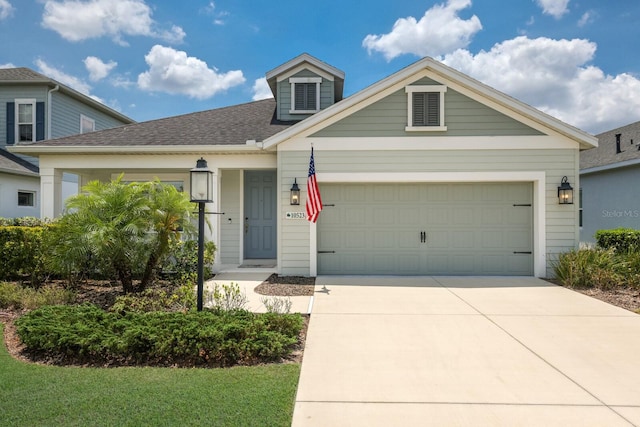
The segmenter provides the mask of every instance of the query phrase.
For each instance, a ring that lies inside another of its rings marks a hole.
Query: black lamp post
[[[208,202],[213,202],[213,189],[212,180],[213,172],[209,170],[206,160],[201,157],[197,162],[196,167],[190,171],[190,196],[191,202],[198,203],[198,255],[197,288],[197,311],[202,311],[203,307],[204,267],[204,224],[205,204]]]

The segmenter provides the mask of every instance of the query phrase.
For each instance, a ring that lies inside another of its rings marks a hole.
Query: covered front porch
[[[278,194],[275,153],[259,151],[251,153],[208,153],[204,152],[153,154],[134,153],[127,155],[106,154],[40,155],[41,193],[41,214],[43,218],[56,218],[64,212],[62,185],[62,173],[77,174],[79,190],[90,181],[97,180],[105,182],[115,179],[123,173],[123,181],[148,181],[156,179],[175,186],[186,193],[190,192],[190,171],[201,157],[207,160],[208,166],[213,173],[213,203],[206,203],[207,220],[211,227],[205,227],[205,239],[215,242],[217,249],[214,267],[215,272],[251,267],[257,268],[267,265],[270,271],[277,271],[277,237],[275,233],[277,224]],[[268,183],[255,183],[256,178]]]

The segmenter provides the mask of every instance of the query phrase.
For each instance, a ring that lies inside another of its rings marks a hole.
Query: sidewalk
[[[217,275],[211,280],[205,282],[205,292],[212,289],[215,283],[221,285],[234,283],[238,285],[241,291],[246,295],[248,302],[245,308],[250,311],[258,313],[263,313],[267,311],[261,300],[264,298],[275,298],[290,299],[292,303],[290,313],[296,313],[309,314],[313,303],[313,296],[270,297],[258,294],[253,290],[269,277],[273,273],[265,272],[252,272],[235,272],[221,273]]]

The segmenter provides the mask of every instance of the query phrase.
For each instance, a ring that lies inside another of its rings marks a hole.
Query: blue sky
[[[218,0],[0,0],[0,67],[22,66],[34,69],[99,100],[134,119],[140,121],[237,104],[268,96],[263,74],[305,51],[346,72],[345,95],[351,95],[424,56],[431,56],[491,86],[589,132],[597,133],[640,120],[640,2],[633,0],[444,0],[440,1],[370,0],[364,3],[348,0],[325,0],[315,3],[285,0],[275,2]]]

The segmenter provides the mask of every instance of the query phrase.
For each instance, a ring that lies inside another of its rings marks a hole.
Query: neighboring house
[[[40,208],[37,197],[40,190],[40,181],[37,167],[31,163],[5,150],[0,149],[0,217],[6,218],[21,217],[38,217],[40,214]]]
[[[64,171],[80,175],[82,183],[92,179],[109,180],[124,172],[126,180],[159,180],[182,183],[189,192],[189,172],[203,156],[214,173],[214,202],[207,207],[213,225],[211,237],[217,246],[216,269],[273,259],[279,274],[313,276],[320,274],[481,275],[525,275],[543,277],[553,275],[550,263],[561,252],[577,247],[579,240],[578,205],[559,203],[558,188],[564,176],[577,189],[580,150],[597,146],[596,138],[501,93],[428,57],[419,61],[349,97],[343,99],[344,73],[305,53],[265,74],[275,98],[256,102],[119,127],[95,133],[17,146],[14,151],[40,157],[43,191],[54,196],[42,206],[44,216],[60,215],[62,206],[59,178]],[[316,224],[305,220],[306,183],[312,145],[320,193],[325,206]],[[300,205],[290,205],[290,192],[295,181],[302,189]]]
[[[20,143],[29,143],[110,128],[124,124],[132,124],[133,120],[91,98],[28,68],[0,68],[0,150],[5,162],[14,158],[6,155],[6,149]],[[22,195],[17,194],[20,189],[30,189],[29,203],[33,203],[31,211],[40,216],[40,186],[33,176],[13,173],[10,179],[6,172],[0,175],[0,186],[4,187],[0,201],[0,216],[13,216],[17,213],[27,212],[20,203],[28,200]],[[65,195],[77,193],[78,186],[77,177],[66,173],[62,179]],[[33,167],[18,164],[32,172],[38,173],[38,159],[33,157],[19,156],[23,160],[29,162]]]
[[[627,228],[640,229],[640,187],[638,183],[640,176],[640,121],[597,135],[600,144],[596,148],[582,152],[580,156],[580,184],[581,242],[595,243],[594,234],[599,230],[623,227]]]

